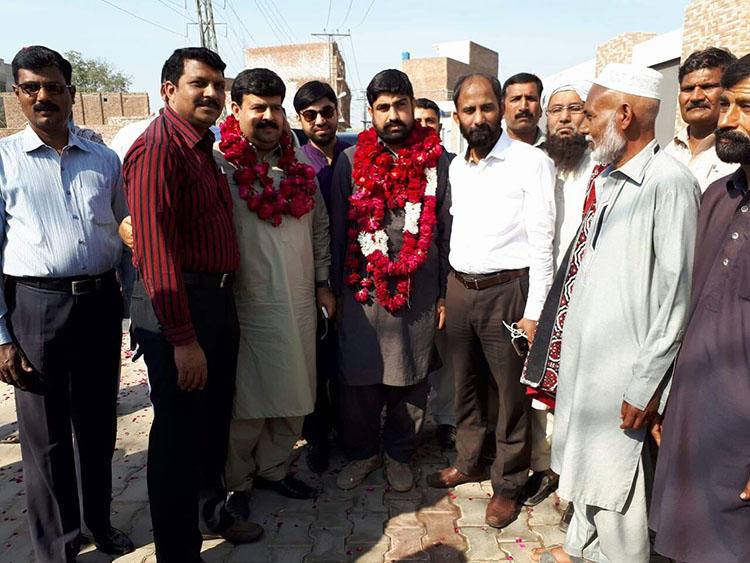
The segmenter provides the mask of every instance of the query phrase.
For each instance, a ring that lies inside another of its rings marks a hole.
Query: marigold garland
[[[257,213],[259,218],[270,222],[276,228],[282,223],[282,215],[291,215],[296,218],[300,218],[313,209],[315,204],[314,194],[317,188],[314,169],[308,165],[297,161],[291,137],[284,132],[280,140],[282,153],[277,166],[283,170],[284,176],[280,182],[278,189],[274,189],[272,179],[268,173],[270,168],[267,162],[258,163],[258,155],[249,142],[243,135],[238,122],[233,116],[229,116],[220,126],[221,136],[219,147],[226,159],[237,167],[233,177],[238,186],[240,198],[246,201],[248,209]]]
[[[432,241],[436,218],[437,163],[443,150],[440,139],[435,131],[415,123],[412,131],[404,145],[394,157],[378,139],[376,130],[371,128],[359,134],[354,159],[352,176],[357,188],[350,197],[349,219],[355,223],[348,231],[348,243],[346,265],[350,271],[345,282],[354,287],[356,300],[366,304],[372,297],[391,313],[395,313],[408,303],[414,273],[424,264]],[[394,261],[389,258],[388,237],[383,225],[386,208],[392,211],[403,209],[405,216],[402,247]],[[364,275],[360,272],[363,257],[366,263]]]

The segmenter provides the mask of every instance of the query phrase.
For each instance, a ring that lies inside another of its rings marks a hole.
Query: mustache
[[[59,106],[51,102],[38,102],[33,105],[33,111],[37,112],[46,111],[60,111]]]
[[[481,124],[472,126],[469,130],[468,132],[471,134],[484,133],[491,133],[491,129],[489,125],[490,124],[484,123]]]
[[[262,120],[256,124],[255,128],[260,129],[274,129],[278,130],[278,125],[272,121],[268,120]]]
[[[696,101],[694,102],[689,102],[686,106],[686,110],[688,111],[696,108],[709,109],[712,107],[711,106],[708,102],[704,101]]]
[[[728,128],[722,128],[715,131],[715,136],[717,140],[720,139],[726,140],[732,142],[739,143],[750,144],[750,137],[734,129]]]
[[[385,128],[387,128],[397,126],[406,127],[406,125],[403,121],[399,120],[391,120],[386,123]]]
[[[513,116],[517,119],[524,117],[531,119],[533,117],[532,113],[528,110],[522,110],[518,112]]]
[[[222,110],[221,109],[220,105],[214,100],[207,98],[203,98],[195,102],[196,107],[212,107],[218,111]]]

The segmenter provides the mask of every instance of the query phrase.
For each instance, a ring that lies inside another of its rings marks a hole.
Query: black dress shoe
[[[442,424],[436,428],[436,438],[441,451],[450,450],[455,448],[456,438],[456,429],[454,425]]]
[[[123,555],[134,551],[135,547],[133,543],[125,533],[111,526],[103,534],[94,534],[94,544],[99,550],[110,555]]]
[[[329,466],[329,446],[326,440],[319,444],[309,444],[306,455],[306,463],[308,467],[313,473],[320,474],[324,472]]]
[[[246,491],[234,491],[229,494],[224,506],[224,509],[233,519],[248,520],[250,513],[249,493]]]
[[[523,504],[526,506],[535,506],[542,502],[543,500],[558,488],[559,480],[559,476],[550,470],[542,472],[534,472],[527,482],[524,491],[525,500]]]
[[[309,499],[316,498],[319,494],[319,490],[311,487],[299,479],[288,473],[283,479],[277,481],[273,481],[260,477],[255,477],[254,482],[255,487],[261,489],[270,489],[288,498],[299,499]]]

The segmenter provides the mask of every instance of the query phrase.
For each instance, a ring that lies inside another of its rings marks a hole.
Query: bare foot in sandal
[[[569,555],[565,553],[562,546],[558,545],[547,548],[536,548],[532,551],[531,558],[532,562],[547,563],[552,563],[553,560],[556,563],[570,563],[571,560]]]

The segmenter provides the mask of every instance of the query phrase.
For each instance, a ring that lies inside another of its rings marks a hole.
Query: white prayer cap
[[[550,90],[544,92],[542,103],[544,109],[546,109],[552,96],[557,93],[567,91],[575,91],[579,96],[583,102],[585,102],[592,84],[589,80],[583,80],[583,81],[560,84],[551,88]]]
[[[628,94],[653,99],[660,99],[660,88],[664,76],[659,72],[646,66],[618,63],[609,63],[593,82],[605,88]]]

